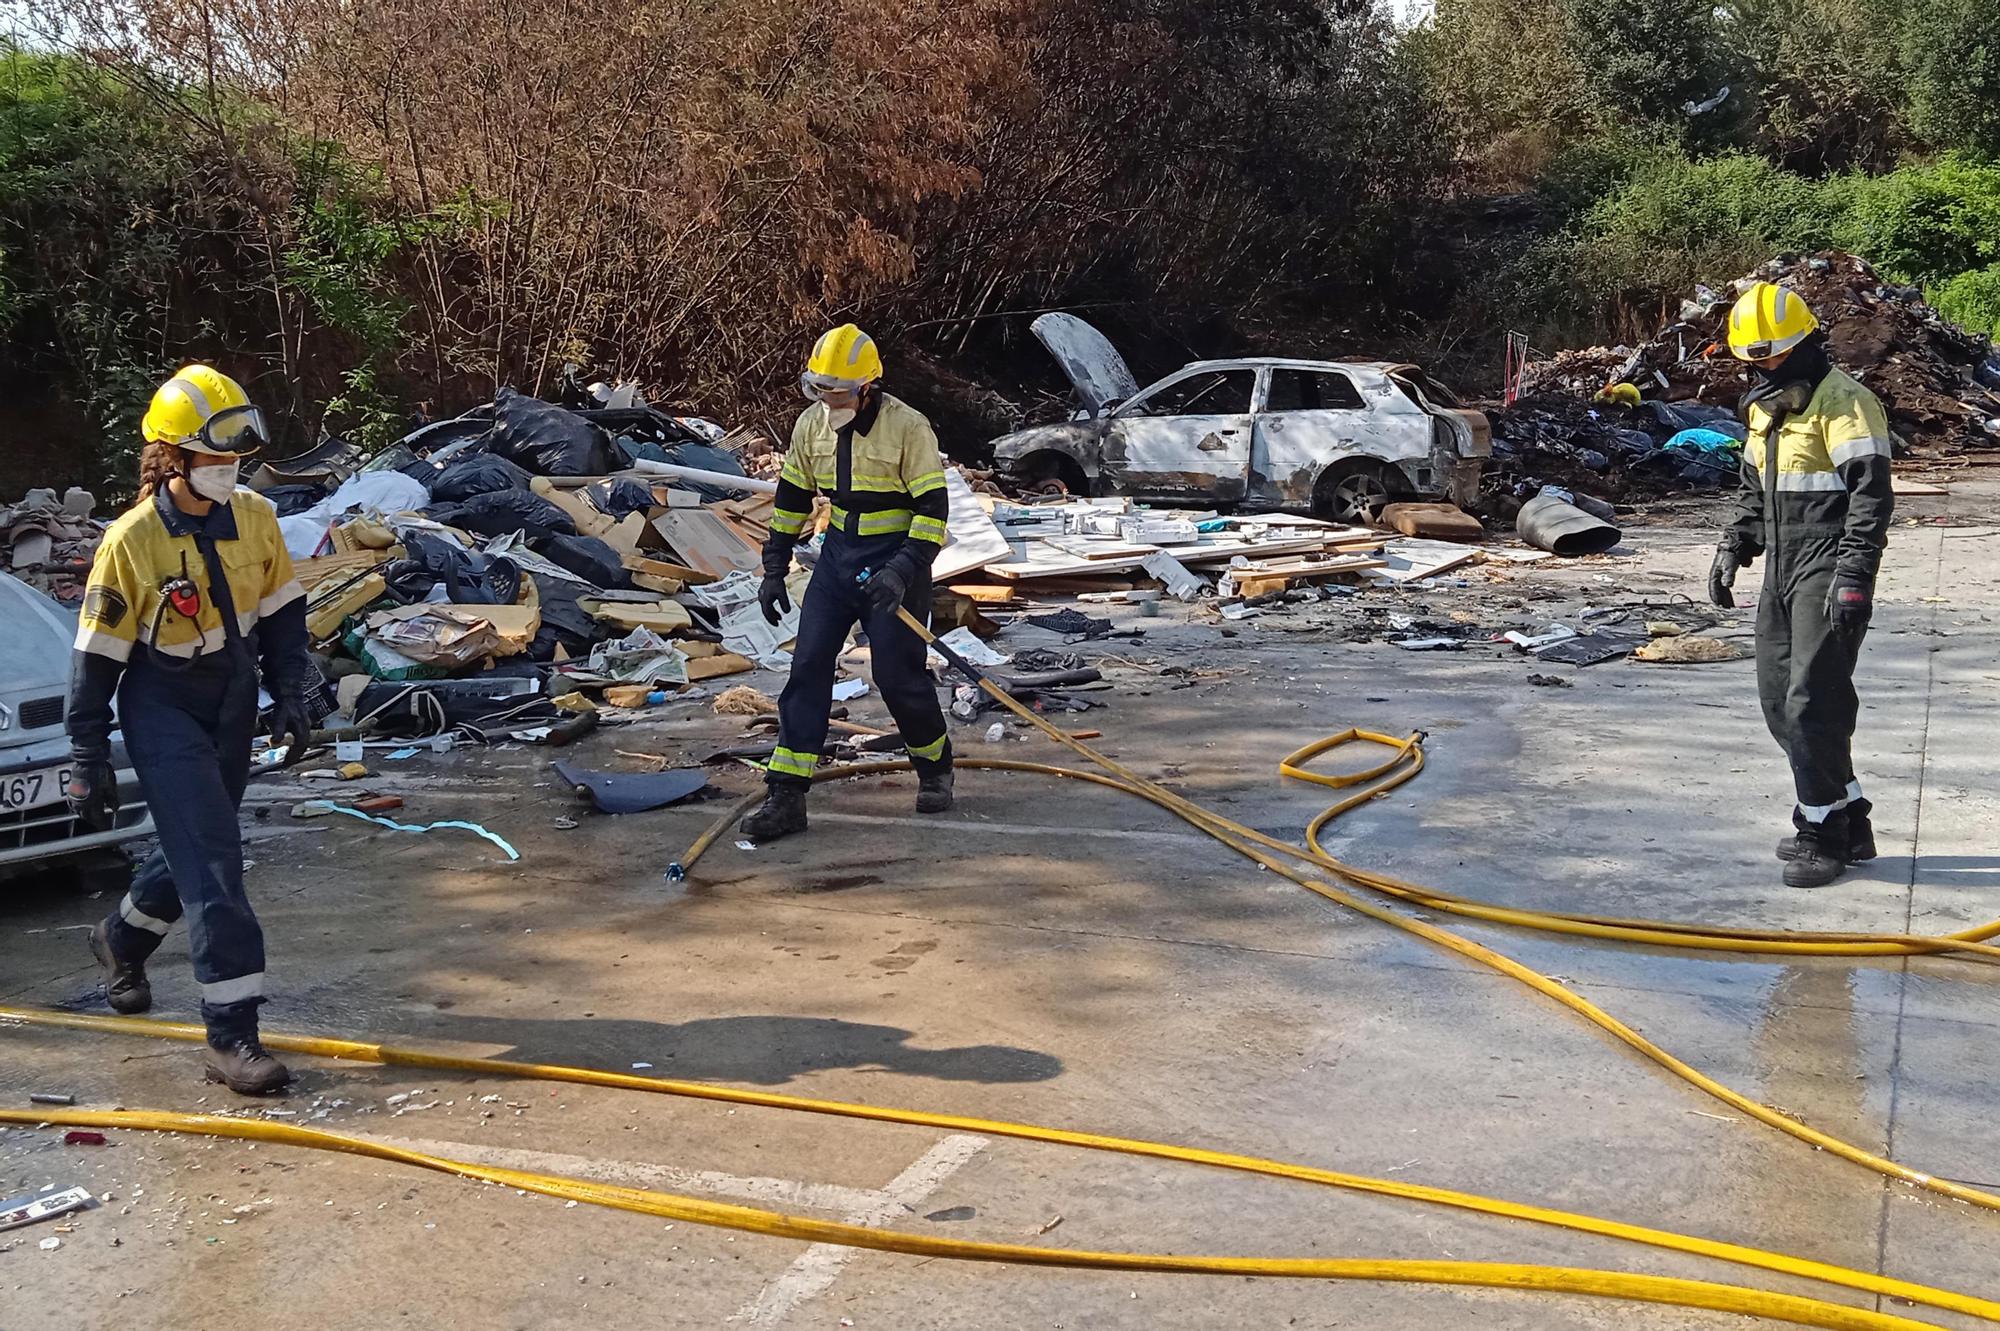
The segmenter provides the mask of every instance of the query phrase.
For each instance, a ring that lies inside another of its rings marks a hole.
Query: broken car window
[[[1348,376],[1335,372],[1311,371],[1277,368],[1272,370],[1265,411],[1270,412],[1329,410],[1358,410],[1366,407],[1363,398]]]
[[[1184,415],[1230,415],[1248,413],[1255,374],[1250,368],[1193,373],[1159,390],[1147,398],[1138,408],[1143,414],[1155,416]]]

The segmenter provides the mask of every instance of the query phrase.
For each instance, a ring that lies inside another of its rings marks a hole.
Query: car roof
[[[1340,361],[1274,357],[1258,357],[1195,361],[1183,366],[1182,370],[1218,370],[1276,368],[1311,371],[1334,372],[1360,368],[1385,373],[1404,367],[1395,362],[1354,360]]]

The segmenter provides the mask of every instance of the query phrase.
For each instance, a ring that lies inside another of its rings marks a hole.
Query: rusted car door
[[[1207,503],[1241,501],[1247,493],[1253,435],[1251,407],[1258,371],[1240,367],[1187,369],[1141,393],[1112,413],[1100,451],[1100,473],[1111,492],[1149,498]]]

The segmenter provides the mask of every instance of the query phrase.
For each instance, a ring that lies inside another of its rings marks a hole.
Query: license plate
[[[71,767],[61,766],[0,776],[0,812],[20,812],[34,809],[59,802],[65,798],[65,788],[70,778]]]

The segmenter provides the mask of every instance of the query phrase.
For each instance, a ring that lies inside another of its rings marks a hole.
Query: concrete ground
[[[1655,1069],[1525,987],[1316,898],[1121,793],[1029,776],[965,772],[949,816],[914,818],[907,775],[819,790],[811,835],[747,852],[725,839],[683,888],[661,875],[720,804],[555,826],[576,808],[535,748],[372,762],[411,820],[476,818],[520,847],[518,864],[464,832],[418,836],[286,815],[297,789],[256,788],[271,817],[245,820],[275,990],[266,1027],[669,1076],[1211,1146],[1539,1203],[1780,1250],[1993,1296],[2000,1277],[2000,1217],[1912,1192],[1751,1122]],[[1422,777],[1335,825],[1337,855],[1470,896],[1558,909],[1798,928],[1945,931],[1998,916],[2000,486],[1966,480],[1951,498],[1904,500],[1863,665],[1859,764],[1875,804],[1882,858],[1813,895],[1782,888],[1770,845],[1787,828],[1788,776],[1756,710],[1751,665],[1539,667],[1500,646],[1426,655],[1342,639],[1368,608],[1508,629],[1579,608],[1701,594],[1712,529],[1686,508],[1634,524],[1621,556],[1458,577],[1221,626],[1206,612],[1118,620],[1145,639],[1079,645],[1118,685],[1087,718],[1107,751],[1231,817],[1291,838],[1330,793],[1276,776],[1281,754],[1348,725],[1431,734]],[[1577,1298],[1392,1286],[1046,1271],[854,1252],[645,1219],[342,1155],[125,1132],[95,1150],[27,1129],[0,1131],[0,1195],[81,1183],[106,1199],[88,1214],[0,1236],[0,1327],[14,1328],[779,1326],[1708,1328],[1740,1319]],[[261,1113],[459,1156],[951,1237],[1139,1251],[1518,1260],[1733,1280],[1872,1307],[1875,1300],[1610,1241],[1270,1180],[1011,1141],[599,1090],[301,1060],[295,1092]],[[1983,966],[1958,960],[1789,961],[1599,945],[1444,921],[1570,984],[1707,1072],[1818,1126],[1937,1175],[1999,1187],[2000,986]],[[207,1111],[244,1106],[199,1082],[190,1046],[18,1027],[0,1031],[0,1105],[56,1089],[87,1105]],[[102,1010],[81,933],[112,901],[52,880],[0,895],[0,1001]],[[571,754],[610,768],[619,749],[687,757],[741,732],[696,702]],[[188,1019],[196,991],[178,931],[153,966],[158,1016]],[[1067,760],[1037,737],[986,746],[982,724],[956,730],[962,753]],[[1060,645],[1039,630],[1013,629],[1003,645]],[[719,787],[749,790],[749,772],[717,768]]]

